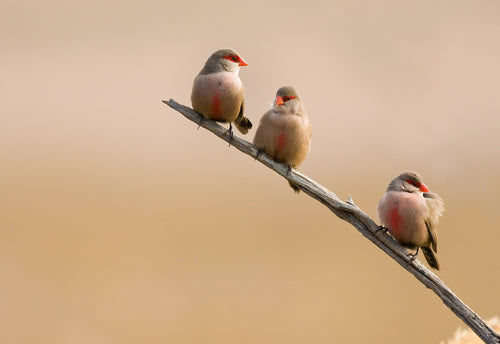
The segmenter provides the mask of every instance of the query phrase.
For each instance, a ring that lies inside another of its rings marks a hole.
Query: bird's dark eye
[[[238,63],[240,62],[240,59],[238,55],[227,55],[223,56],[223,58],[233,62]]]
[[[284,100],[285,102],[290,100],[290,97],[288,96],[284,96],[283,98],[283,102]]]
[[[410,184],[411,184],[411,185],[416,187],[419,188],[420,186],[418,183],[413,180],[409,179],[405,181]]]

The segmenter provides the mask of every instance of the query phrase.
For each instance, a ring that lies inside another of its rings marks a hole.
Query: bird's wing
[[[431,218],[427,218],[425,221],[426,226],[430,236],[432,250],[437,253],[437,235],[435,223],[433,222]]]

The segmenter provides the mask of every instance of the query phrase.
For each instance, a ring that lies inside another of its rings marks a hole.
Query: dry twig
[[[500,335],[495,332],[469,307],[461,300],[431,271],[417,260],[412,260],[405,249],[386,233],[366,214],[350,200],[343,202],[332,192],[306,176],[292,169],[289,173],[286,165],[276,162],[263,153],[259,154],[258,148],[252,144],[236,136],[230,137],[226,129],[213,121],[205,119],[193,110],[171,99],[163,102],[192,121],[210,131],[242,152],[252,157],[290,181],[299,186],[302,191],[323,204],[339,217],[352,225],[367,238],[391,257],[405,269],[413,275],[428,288],[435,292],[442,300],[445,305],[460,318],[485,342],[500,344]]]

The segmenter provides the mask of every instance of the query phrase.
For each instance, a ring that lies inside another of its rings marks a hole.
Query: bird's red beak
[[[279,97],[276,97],[275,102],[276,105],[284,105],[284,102],[282,97],[281,96],[277,96]]]
[[[246,66],[249,64],[241,57],[239,57],[239,66]]]
[[[427,186],[423,183],[421,183],[420,187],[420,191],[425,192],[429,192],[429,190]]]

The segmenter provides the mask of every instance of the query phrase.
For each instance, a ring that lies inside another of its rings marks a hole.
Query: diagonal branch
[[[287,166],[276,162],[263,153],[259,153],[259,149],[249,142],[235,136],[230,137],[228,130],[213,121],[204,118],[192,109],[170,99],[169,101],[162,101],[166,104],[200,126],[210,131],[242,152],[252,157],[290,181],[299,186],[302,191],[326,206],[337,216],[353,225],[355,228],[409,272],[428,288],[435,292],[442,300],[445,305],[461,319],[485,342],[500,344],[500,335],[496,333],[469,307],[461,300],[432,272],[417,260],[412,260],[405,249],[390,236],[383,231],[373,220],[350,200],[343,202],[332,192],[313,180],[293,169],[289,171]]]

